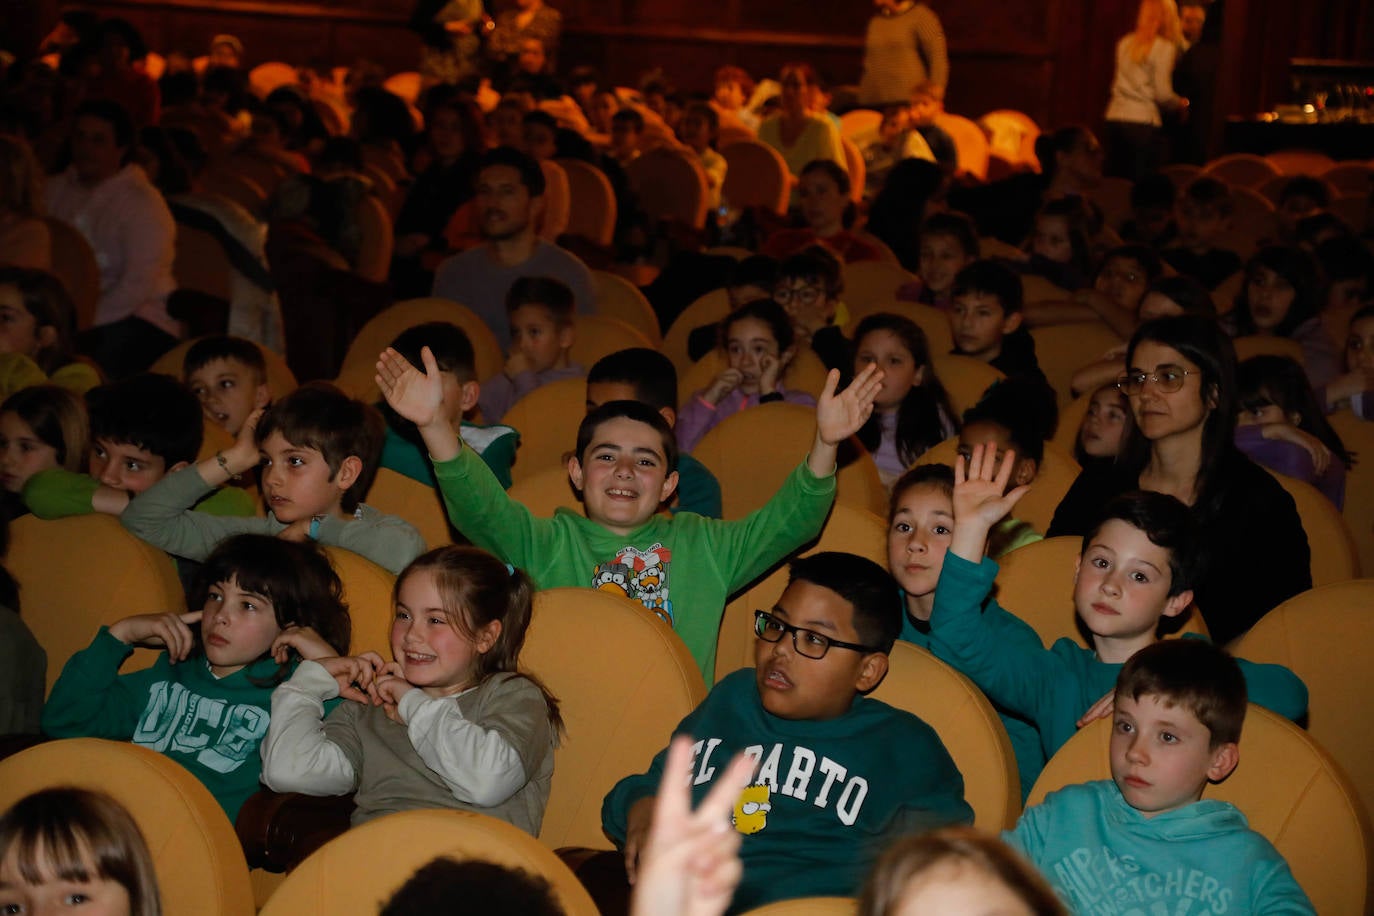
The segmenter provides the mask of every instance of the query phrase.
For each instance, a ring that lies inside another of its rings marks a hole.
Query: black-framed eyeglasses
[[[1187,376],[1201,373],[1195,370],[1187,370],[1178,366],[1166,365],[1158,367],[1154,373],[1143,372],[1125,373],[1118,377],[1115,386],[1129,396],[1138,395],[1143,389],[1147,381],[1153,381],[1160,392],[1171,393],[1181,390]]]
[[[791,287],[781,286],[775,289],[773,297],[774,301],[785,307],[794,301],[803,306],[812,306],[826,298],[826,291],[823,287],[807,286]]]
[[[791,625],[784,622],[766,611],[756,609],[754,630],[757,636],[767,642],[778,643],[787,632],[791,634],[794,649],[802,656],[814,659],[821,659],[833,647],[868,653],[880,651],[876,648],[838,640],[812,630]]]

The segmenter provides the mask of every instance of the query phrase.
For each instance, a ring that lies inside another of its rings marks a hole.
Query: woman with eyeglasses
[[[1274,477],[1244,456],[1233,444],[1237,410],[1236,361],[1233,345],[1213,320],[1181,314],[1145,322],[1132,337],[1126,353],[1126,369],[1117,383],[1129,400],[1135,424],[1114,464],[1084,469],[1057,509],[1047,536],[1082,535],[1093,529],[1102,506],[1119,493],[1137,489],[1167,493],[1192,506],[1203,528],[1207,554],[1204,575],[1194,591],[1196,604],[1214,641],[1224,645],[1245,632],[1268,610],[1311,586],[1309,545],[1293,500]],[[1107,588],[1131,588],[1131,583],[1108,579]]]

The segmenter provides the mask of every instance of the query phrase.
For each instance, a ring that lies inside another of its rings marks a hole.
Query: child
[[[264,533],[302,540],[307,538],[353,551],[396,573],[426,549],[423,538],[409,523],[360,503],[377,472],[385,426],[378,411],[348,397],[328,383],[312,382],[287,395],[265,412],[251,414],[232,447],[166,477],[140,495],[120,516],[126,528],[142,539],[178,557],[201,561],[225,538],[238,533]],[[213,518],[187,509],[209,492],[262,463],[261,488],[269,512],[266,518]]]
[[[100,629],[89,647],[72,656],[53,688],[42,717],[43,732],[53,737],[97,737],[128,741],[158,751],[182,764],[209,789],[233,822],[243,802],[257,790],[261,763],[257,746],[267,732],[271,691],[292,672],[297,656],[313,658],[348,651],[351,626],[340,580],[323,554],[312,546],[260,535],[242,535],[226,541],[206,558],[188,598],[189,613],[144,614],[126,618]],[[121,675],[118,669],[136,645],[164,648],[151,668]]]
[[[238,435],[248,417],[254,410],[266,407],[271,398],[267,384],[265,359],[259,345],[246,339],[224,335],[204,337],[192,344],[185,354],[182,371],[184,384],[197,398],[207,420],[223,428],[232,436]]]
[[[727,160],[715,149],[719,127],[719,117],[715,109],[707,102],[693,102],[686,107],[678,132],[679,139],[697,158],[707,179],[707,212],[715,212],[721,207],[721,193],[728,169]]]
[[[918,836],[904,837],[888,847],[868,877],[858,903],[857,916],[913,916],[917,914],[1002,914],[1006,916],[1065,916],[1065,909],[1043,877],[1004,842],[970,828],[945,828]]]
[[[920,158],[933,159],[933,154],[919,133],[909,129],[909,110],[907,106],[898,104],[885,106],[881,109],[882,118],[879,124],[876,137],[861,149],[865,164],[865,200],[871,200],[880,191],[893,167],[901,160],[909,158]]]
[[[1107,504],[1099,524],[1083,538],[1082,554],[1076,564],[1074,602],[1078,620],[1089,639],[1089,649],[1063,637],[1048,650],[1003,644],[984,620],[996,603],[988,598],[998,565],[983,555],[988,532],[1029,489],[1025,486],[1008,490],[1017,456],[1007,453],[995,475],[990,450],[978,444],[967,461],[961,455],[956,464],[954,497],[955,529],[936,592],[931,624],[933,652],[973,680],[993,701],[1028,718],[1038,728],[1047,760],[1083,724],[1102,711],[1097,705],[1109,692],[1122,663],[1137,651],[1156,642],[1162,620],[1180,616],[1190,606],[1200,565],[1199,527],[1189,508],[1173,497],[1149,491],[1128,492]],[[1293,720],[1307,709],[1307,689],[1291,671],[1280,666],[1242,663],[1253,700]]]
[[[1133,423],[1129,400],[1116,384],[1101,385],[1093,394],[1075,441],[1074,456],[1081,466],[1093,462],[1109,462],[1115,460]]]
[[[475,547],[449,546],[430,551],[409,565],[396,581],[390,647],[394,661],[386,665],[374,652],[358,657],[323,658],[302,664],[293,676],[272,694],[272,721],[263,745],[263,782],[275,791],[327,796],[355,792],[354,826],[388,813],[421,808],[448,808],[475,811],[506,821],[537,837],[548,797],[561,722],[557,702],[537,679],[518,671],[518,658],[531,616],[534,585],[529,577]],[[350,699],[326,717],[324,702],[340,695]]]
[[[954,353],[987,362],[1010,379],[1024,379],[1042,386],[1052,408],[1054,394],[1036,359],[1034,341],[1022,325],[1023,292],[1020,278],[1012,269],[997,261],[986,259],[976,261],[959,271],[952,287],[953,304],[948,314],[955,345]]]
[[[1305,175],[1299,175],[1288,181],[1280,191],[1275,210],[1277,236],[1276,241],[1281,244],[1295,244],[1297,240],[1297,225],[1301,220],[1318,212],[1326,210],[1330,205],[1328,186],[1320,179]]]
[[[953,470],[946,464],[919,465],[906,472],[893,488],[888,517],[888,567],[901,589],[905,611],[900,639],[931,650],[930,620],[938,581],[954,528],[952,497],[954,482]],[[1028,720],[999,707],[997,711],[1011,741],[1020,776],[1022,798],[1027,797],[1045,761],[1038,732]],[[1029,625],[999,608],[991,607],[985,611],[986,625],[999,628],[999,640],[1007,644],[1024,644],[1030,649],[1042,649],[1042,642]]]
[[[912,91],[908,123],[911,131],[921,137],[936,162],[948,173],[953,173],[958,167],[957,148],[951,136],[937,124],[938,116],[944,111],[943,98],[943,88],[929,81],[917,82]]]
[[[1037,867],[1075,913],[1099,912],[1103,901],[1142,912],[1190,912],[1198,906],[1238,913],[1314,913],[1313,907],[1273,844],[1248,827],[1244,815],[1228,802],[1201,798],[1206,785],[1226,779],[1239,763],[1238,744],[1246,711],[1248,680],[1241,666],[1222,650],[1199,640],[1171,640],[1141,649],[1123,666],[1116,681],[1110,759],[1112,779],[1065,787],[1024,813],[1015,828],[1003,837]]]
[[[162,910],[153,860],[141,831],[126,809],[106,794],[80,788],[62,787],[41,790],[22,798],[0,817],[0,913],[51,914],[70,907],[80,907],[102,916],[160,916]]]
[[[779,263],[776,259],[762,255],[751,255],[731,265],[725,287],[731,310],[760,298],[771,298],[777,285]],[[719,322],[711,322],[692,329],[688,336],[688,357],[694,362],[699,361],[719,345]]]
[[[734,810],[734,830],[740,834],[743,875],[730,908],[736,913],[789,897],[853,895],[881,844],[894,836],[972,820],[972,811],[963,799],[963,781],[935,731],[914,716],[863,696],[883,679],[901,620],[894,581],[876,563],[850,554],[824,552],[793,561],[788,586],[773,608],[755,612],[755,670],[739,670],[720,681],[674,732],[694,738],[692,800],[701,800],[716,778],[727,778],[731,756],[741,751],[758,765],[754,784],[740,792]],[[643,842],[653,826],[655,797],[666,755],[659,753],[646,774],[629,776],[614,787],[602,806],[603,828],[622,850],[633,883]]]
[[[1089,225],[1091,218],[1081,198],[1067,197],[1045,203],[1035,216],[1033,233],[1026,246],[1029,261],[1017,265],[1023,273],[1043,277],[1063,289],[1073,293],[1087,285],[1091,270],[1091,256],[1089,246]]]
[[[43,470],[59,468],[76,475],[85,464],[89,432],[84,403],[78,396],[64,388],[48,385],[23,389],[7,398],[0,407],[0,488],[12,497],[21,493],[30,478]]]
[[[509,488],[520,433],[511,427],[502,425],[480,425],[468,422],[463,417],[479,403],[481,388],[476,378],[475,357],[471,341],[459,326],[445,322],[429,322],[404,330],[390,345],[408,361],[420,361],[420,351],[428,346],[445,378],[443,405],[451,423],[460,425],[464,438],[482,458],[504,488]],[[423,448],[423,443],[415,425],[397,415],[383,402],[378,405],[387,424],[380,465],[430,486],[437,486],[432,466]]]
[[[870,367],[838,395],[839,372],[831,372],[817,408],[817,435],[806,460],[762,509],[740,521],[720,522],[684,512],[666,519],[656,514],[677,486],[677,447],[672,428],[654,408],[634,401],[610,401],[588,414],[579,429],[575,453],[568,461],[569,479],[583,495],[586,517],[563,511],[548,519],[535,517],[523,506],[510,500],[457,435],[441,410],[441,380],[432,356],[423,350],[424,375],[389,349],[378,360],[378,383],[389,405],[420,428],[452,521],[472,542],[529,571],[542,588],[569,586],[596,587],[621,583],[626,593],[670,621],[706,676],[713,671],[717,632],[725,598],[817,534],[833,500],[837,445],[860,428],[870,412],[882,374]]]
[[[76,320],[75,306],[61,281],[53,274],[45,271],[16,267],[0,267],[0,327],[0,353],[20,353],[30,358],[51,383],[68,389],[79,395],[101,384],[100,374],[92,364],[77,357],[73,348]]]
[[[1353,459],[1327,420],[1301,366],[1288,357],[1261,354],[1241,362],[1237,370],[1237,397],[1240,408],[1235,436],[1236,446],[1252,460],[1274,471],[1306,482],[1316,487],[1339,509],[1343,509],[1347,469]]]
[[[921,225],[919,237],[919,270],[922,286],[917,301],[948,311],[952,304],[952,287],[959,272],[979,257],[979,241],[976,229],[971,219],[962,214],[954,212],[940,212],[930,216]]]
[[[599,360],[588,373],[586,406],[589,413],[609,401],[626,400],[639,401],[655,409],[672,428],[677,423],[677,373],[670,359],[659,351],[647,348],[631,348],[613,353]],[[687,453],[679,453],[678,467],[679,481],[672,513],[690,512],[710,518],[720,518],[722,514],[721,486],[711,471]]]
[[[48,519],[99,512],[120,515],[134,496],[147,490],[169,474],[187,466],[199,452],[203,431],[201,410],[194,396],[171,376],[140,374],[93,389],[85,395],[90,424],[90,451],[86,475],[61,468],[42,471],[31,476],[22,493],[25,506],[37,517]],[[230,488],[195,503],[197,514],[247,517],[253,514],[252,498],[241,489]]]
[[[1028,303],[1025,310],[1027,323],[1034,327],[1100,320],[1122,337],[1128,337],[1135,329],[1141,304],[1150,287],[1161,275],[1160,257],[1151,249],[1141,245],[1123,245],[1107,252],[1091,286],[1079,289],[1069,301]]]
[[[1351,319],[1344,354],[1346,374],[1334,380],[1325,388],[1325,399],[1328,409],[1347,402],[1354,413],[1366,419],[1374,419],[1374,306],[1365,306],[1354,314]]]
[[[990,455],[1015,454],[1016,461],[1007,487],[1029,486],[1036,477],[1043,457],[1046,434],[1043,415],[1037,418],[1042,401],[1037,390],[1021,382],[1006,380],[993,384],[975,405],[964,413],[959,438],[958,453],[967,460],[976,445],[985,445]],[[995,525],[989,533],[985,554],[995,560],[1019,547],[1042,540],[1043,536],[1027,522],[1008,516]]]
[[[830,251],[819,245],[813,245],[787,258],[780,264],[772,298],[786,310],[791,319],[798,345],[810,345],[827,368],[847,373],[852,365],[852,345],[840,329],[849,321],[848,311],[839,298],[844,289],[841,263]]]
[[[640,141],[645,125],[644,117],[637,109],[627,106],[616,111],[611,118],[610,146],[607,155],[623,169],[640,156]]]
[[[474,859],[458,860],[443,855],[434,859],[419,868],[381,907],[378,916],[427,916],[448,910],[461,900],[463,909],[486,916],[566,916],[547,879],[520,868]]]
[[[720,349],[727,365],[707,387],[697,392],[682,409],[676,429],[679,449],[689,453],[706,434],[728,416],[761,404],[784,401],[809,406],[815,406],[815,399],[807,392],[786,390],[781,381],[793,356],[793,327],[786,312],[772,300],[761,299],[744,306],[726,316],[720,324]]]
[[[1177,189],[1169,176],[1159,173],[1149,173],[1133,183],[1130,196],[1131,216],[1120,228],[1120,235],[1123,241],[1148,247],[1153,250],[1158,251],[1171,246],[1177,238],[1178,228],[1175,218]]]
[[[1242,268],[1242,262],[1236,252],[1218,246],[1230,228],[1234,203],[1229,185],[1215,178],[1203,176],[1193,180],[1185,189],[1177,207],[1178,245],[1162,251],[1162,259],[1180,273],[1195,278],[1210,290],[1215,290],[1228,278]]]
[[[855,331],[856,356],[854,370],[856,374],[867,365],[876,364],[884,371],[884,382],[874,404],[874,414],[858,434],[858,438],[873,456],[885,486],[890,486],[922,453],[955,433],[959,426],[947,394],[935,373],[925,333],[910,319],[892,313],[880,313],[864,317]]]
[[[1320,304],[1320,283],[1315,260],[1305,251],[1295,247],[1269,246],[1260,250],[1246,266],[1246,281],[1237,297],[1234,310],[1222,322],[1232,336],[1270,335],[1289,338],[1302,346],[1304,367],[1313,389],[1323,387],[1338,375],[1339,364],[1336,347],[1327,334],[1317,314]]]
[[[489,380],[479,394],[478,403],[486,423],[498,423],[514,403],[533,390],[545,384],[562,379],[583,377],[586,369],[570,359],[569,353],[574,341],[574,322],[576,310],[573,292],[566,284],[550,277],[521,277],[513,282],[506,296],[506,310],[510,326],[511,346],[504,372]]]

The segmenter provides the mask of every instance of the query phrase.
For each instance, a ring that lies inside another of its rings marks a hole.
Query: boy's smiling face
[[[141,493],[160,480],[165,474],[185,466],[183,461],[168,469],[164,458],[129,442],[119,442],[99,436],[93,441],[88,466],[90,475],[105,485],[134,494]]]
[[[789,720],[825,720],[841,716],[851,708],[856,694],[873,688],[886,673],[888,655],[880,652],[869,653],[831,645],[824,657],[817,659],[803,656],[795,650],[792,635],[785,633],[777,643],[771,643],[756,637],[754,654],[757,686],[764,708],[773,715]],[[793,580],[769,613],[785,624],[807,629],[835,640],[856,644],[863,642],[854,624],[854,606],[833,590],[805,580]]]
[[[678,483],[678,472],[669,470],[662,439],[658,431],[648,424],[626,417],[614,417],[603,422],[596,428],[584,455],[568,459],[568,472],[573,484],[582,492],[586,514],[590,520],[618,534],[626,535],[645,523],[658,511],[659,506],[671,496]]]
[[[353,484],[361,470],[361,460],[355,456],[345,457],[337,473],[332,472],[322,452],[316,448],[293,445],[278,431],[274,431],[259,445],[262,457],[261,474],[261,488],[269,509],[277,521],[287,524],[316,516],[343,515],[341,505],[344,493]]]
[[[1146,694],[1136,699],[1118,693],[1116,697],[1110,752],[1112,777],[1129,805],[1148,818],[1180,808],[1198,800],[1208,782],[1224,779],[1238,763],[1238,747],[1232,742],[1212,747],[1210,730],[1187,708],[1154,694]]]
[[[211,421],[224,428],[232,435],[237,435],[249,415],[255,409],[266,406],[270,398],[267,386],[254,369],[236,359],[219,358],[211,360],[187,376],[186,385],[197,398],[206,417]]]

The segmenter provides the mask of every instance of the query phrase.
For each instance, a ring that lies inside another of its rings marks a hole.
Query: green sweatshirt
[[[196,467],[192,466],[170,474],[131,501],[120,518],[125,528],[146,542],[176,556],[202,562],[225,538],[246,533],[277,535],[288,526],[271,516],[242,518],[212,517],[188,510],[213,489],[200,475]],[[317,539],[320,543],[340,547],[360,555],[397,574],[427,549],[425,541],[416,529],[402,519],[361,504],[350,521],[331,516],[321,519]]]
[[[515,460],[520,434],[511,427],[502,425],[483,426],[462,422],[461,429],[462,440],[479,454],[504,488],[511,487],[511,468]],[[388,424],[386,432],[380,465],[429,486],[436,486],[433,467],[422,444],[409,438]]]
[[[53,519],[94,513],[91,500],[101,483],[93,477],[59,468],[53,468],[34,474],[26,483],[22,493],[24,505],[38,518]],[[194,511],[213,516],[246,517],[255,515],[254,499],[247,492],[236,487],[226,487],[217,490],[195,504]]]
[[[976,565],[952,553],[947,553],[937,586],[931,622],[932,652],[970,678],[996,704],[1031,720],[1039,731],[1047,760],[1076,732],[1076,721],[1095,703],[1114,689],[1121,665],[1099,661],[1094,651],[1062,637],[1049,650],[1002,640],[995,614],[1006,613],[989,596],[999,566],[989,558]],[[1307,688],[1287,667],[1237,660],[1246,678],[1249,700],[1292,720],[1300,718],[1307,709]],[[1201,638],[1189,633],[1183,638]]]
[[[855,896],[871,863],[893,838],[952,824],[971,824],[974,814],[963,798],[963,779],[936,732],[916,716],[857,694],[848,712],[829,720],[788,720],[772,715],[762,705],[753,670],[740,670],[723,679],[673,733],[694,737],[693,806],[699,803],[736,753],[743,752],[757,761],[753,785],[744,789],[735,807],[734,826],[743,836],[740,854],[745,872],[730,907],[736,913],[777,900],[810,896]],[[603,828],[619,846],[624,844],[629,809],[637,800],[657,794],[667,751],[657,754],[647,773],[623,778],[606,797],[602,809]]]
[[[619,592],[638,600],[669,622],[687,645],[708,683],[712,680],[718,627],[728,597],[818,534],[834,499],[835,476],[817,478],[803,461],[766,505],[740,520],[722,521],[684,512],[668,517],[657,515],[625,537],[563,507],[550,518],[537,518],[523,505],[510,499],[477,455],[465,446],[455,458],[434,465],[451,521],[474,544],[527,571],[540,588],[579,586]]]
[[[259,745],[268,730],[272,687],[255,685],[253,679],[267,684],[279,667],[269,657],[224,678],[216,678],[201,654],[173,665],[164,651],[151,668],[122,675],[117,670],[133,650],[102,626],[90,646],[71,657],[53,688],[42,715],[43,733],[56,738],[94,737],[129,741],[159,752],[182,764],[206,786],[233,822],[245,800],[258,790],[261,767]]]

